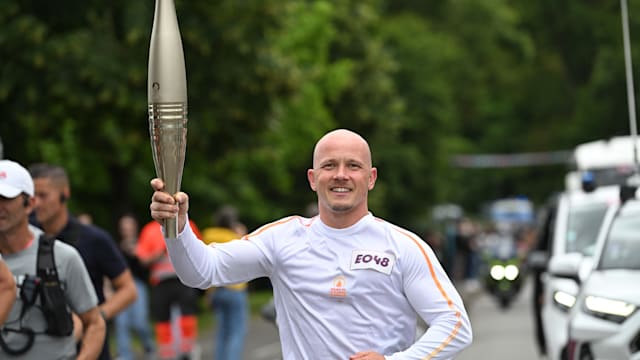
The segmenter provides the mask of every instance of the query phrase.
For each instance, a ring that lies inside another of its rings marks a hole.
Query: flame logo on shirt
[[[334,278],[333,282],[333,286],[330,290],[330,294],[329,294],[331,297],[342,298],[346,297],[347,294],[346,289],[346,282],[343,276],[339,275]]]

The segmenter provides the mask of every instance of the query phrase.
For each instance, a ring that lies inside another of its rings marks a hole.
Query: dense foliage
[[[463,169],[451,166],[452,155],[468,153],[513,153],[569,149],[583,141],[629,133],[619,3],[608,1],[583,2],[566,0],[427,1],[379,0],[320,1],[290,0],[239,1],[176,0],[186,59],[190,114],[187,157],[182,188],[192,196],[192,217],[204,227],[217,206],[228,203],[237,205],[250,228],[292,212],[299,213],[315,199],[306,182],[305,170],[310,166],[312,144],[327,130],[339,127],[355,129],[369,139],[380,176],[370,201],[373,213],[417,230],[428,220],[431,207],[440,202],[457,202],[473,213],[491,198],[523,194],[539,202],[561,186],[565,165],[495,170]],[[97,0],[48,2],[24,0],[0,2],[0,136],[4,145],[4,156],[28,164],[44,161],[63,164],[72,176],[72,210],[92,212],[98,223],[110,228],[120,213],[133,210],[143,221],[148,219],[149,181],[154,175],[149,142],[146,108],[147,55],[154,5],[152,1]],[[630,3],[631,39],[640,34],[639,4]],[[633,44],[633,57],[638,59],[640,46]]]

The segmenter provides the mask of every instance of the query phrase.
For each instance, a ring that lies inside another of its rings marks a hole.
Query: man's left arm
[[[113,289],[112,295],[99,305],[99,309],[103,317],[107,320],[111,319],[125,309],[137,299],[137,290],[132,275],[124,257],[113,239],[108,233],[102,232],[100,236],[95,238],[97,244],[99,240],[101,266],[105,276],[108,277]]]
[[[100,305],[100,311],[105,320],[109,320],[125,309],[137,299],[137,292],[132,275],[128,268],[118,276],[110,280],[114,290],[113,294]]]
[[[415,243],[419,248],[408,252],[404,260],[404,290],[408,300],[415,310],[428,326],[428,330],[411,346],[404,351],[385,357],[390,360],[401,359],[419,359],[423,358],[436,359],[448,359],[455,358],[460,352],[471,344],[472,338],[471,324],[460,295],[438,261],[434,253],[425,243],[418,239]]]
[[[74,313],[74,332],[72,336],[78,341],[81,336],[81,347],[76,359],[96,359],[102,351],[106,334],[106,323],[100,315],[97,296],[84,262],[76,248],[56,240],[54,251],[56,258],[56,265],[63,281],[66,285],[64,288],[66,300]]]
[[[76,360],[92,359],[96,359],[100,354],[103,348],[103,345],[105,341],[106,331],[106,325],[104,320],[101,316],[98,307],[96,306],[85,312],[78,315],[82,323],[84,331],[80,349]]]

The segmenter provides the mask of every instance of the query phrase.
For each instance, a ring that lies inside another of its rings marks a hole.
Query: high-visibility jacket
[[[149,281],[151,285],[155,285],[161,281],[170,278],[176,278],[177,274],[168,256],[161,226],[157,221],[153,220],[145,225],[141,230],[135,252],[138,257],[143,263],[155,258],[160,257],[149,265],[150,273],[150,277]],[[189,221],[192,229],[198,238],[202,238],[199,230],[194,221],[190,219]]]

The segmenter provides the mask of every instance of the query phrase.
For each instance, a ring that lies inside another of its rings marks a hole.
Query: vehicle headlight
[[[588,313],[596,317],[620,323],[624,322],[630,315],[634,313],[637,308],[636,305],[617,300],[594,296],[587,296],[584,301],[584,310]]]
[[[493,265],[490,269],[490,276],[495,280],[502,280],[505,276],[505,267],[501,265]]]
[[[504,276],[511,281],[515,280],[518,276],[519,274],[519,270],[517,266],[512,264],[505,266]]]
[[[556,304],[562,311],[567,311],[571,308],[572,308],[576,301],[576,296],[573,295],[562,291],[557,291],[553,293],[553,298],[554,304]]]

